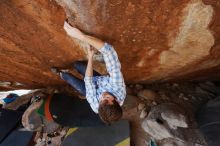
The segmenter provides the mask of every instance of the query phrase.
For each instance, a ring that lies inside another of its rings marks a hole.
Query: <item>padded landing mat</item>
[[[62,144],[62,146],[129,146],[130,141],[129,136],[130,132],[129,127],[129,123],[126,121],[120,121],[116,123],[115,123],[110,126],[96,127],[88,127],[72,128],[68,131],[67,135]]]
[[[50,107],[50,112],[54,117],[55,115],[54,121],[60,124],[60,125],[73,128],[74,127],[87,127],[96,125],[97,126],[104,125],[104,124],[96,113],[92,111],[92,110],[87,100],[83,100],[75,97],[68,96],[64,94],[54,94],[51,100]]]
[[[208,144],[208,145],[213,146],[220,146],[220,96],[216,97],[218,98],[213,99],[208,102],[201,108],[199,110],[196,115],[196,119],[198,124],[201,131],[205,137]]]
[[[10,110],[4,109],[0,109],[0,143],[2,142],[4,138],[6,138],[9,133],[14,129],[15,129],[17,125],[20,121],[23,113],[21,112]]]
[[[33,132],[27,131],[14,130],[0,145],[1,146],[28,146],[29,143],[33,135]]]

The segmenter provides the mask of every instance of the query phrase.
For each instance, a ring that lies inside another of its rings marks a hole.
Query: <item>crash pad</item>
[[[4,140],[11,131],[16,128],[16,127],[20,121],[22,116],[23,112],[17,111],[6,109],[0,109],[0,143]]]
[[[62,144],[62,146],[129,146],[129,140],[130,134],[129,136],[130,131],[129,129],[129,125],[128,121],[120,121],[108,126],[96,127],[82,127],[72,130],[72,134],[68,133],[69,134],[64,140]]]

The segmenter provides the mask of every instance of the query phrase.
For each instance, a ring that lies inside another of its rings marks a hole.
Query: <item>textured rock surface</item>
[[[77,1],[73,0],[47,0],[43,1],[39,0],[32,1],[26,0],[19,1],[13,0],[0,0],[0,57],[1,61],[0,66],[0,81],[18,82],[23,84],[18,88],[33,87],[31,88],[65,84],[60,79],[50,73],[51,66],[66,67],[70,67],[73,61],[86,59],[85,53],[85,49],[88,45],[72,39],[68,37],[63,29],[63,22],[67,19],[73,25],[78,27],[87,33],[101,38],[109,42],[114,45],[122,64],[122,69],[126,83],[161,81],[183,79],[195,80],[206,79],[220,79],[218,72],[220,71],[220,3],[216,0],[186,0],[178,1],[170,0],[166,1],[158,0],[129,0],[125,1],[121,0],[81,0]],[[104,72],[104,65],[97,65],[98,70]],[[1,87],[1,89],[7,89],[7,87]]]
[[[144,90],[143,90],[138,93],[138,97],[139,97],[146,100],[150,100],[154,101],[156,99],[157,95],[154,91],[146,89]]]
[[[180,126],[177,124],[171,122],[174,121],[174,120],[178,122],[182,119],[178,119],[174,116],[170,117],[169,119],[167,118],[164,119],[162,115],[164,113],[168,113],[168,112],[172,113],[176,112],[178,114],[180,114],[180,112],[178,112],[180,108],[174,104],[170,103],[165,103],[160,105],[159,105],[152,108],[148,115],[144,120],[142,124],[143,129],[153,137],[154,139],[158,140],[167,139],[165,138],[183,139],[179,137],[175,134],[176,127],[173,131],[173,126]],[[171,127],[169,126],[172,124],[175,124]],[[181,133],[180,131],[179,133]]]
[[[179,106],[172,104],[174,105],[170,104],[172,105],[166,106],[163,108],[163,112],[161,114],[162,119],[166,121],[167,121],[168,124],[170,128],[174,129],[178,129],[176,128],[179,127],[187,128],[188,126],[186,118],[186,116],[184,116],[184,111],[182,111],[182,110]]]
[[[143,121],[141,125],[145,132],[146,132],[154,139],[159,143],[164,144],[170,144],[170,142],[179,146],[182,146],[195,145],[196,141],[200,141],[200,144],[204,142],[202,139],[201,135],[197,132],[198,130],[197,128],[193,128],[192,122],[193,123],[194,122],[192,117],[186,113],[185,109],[184,109],[179,105],[178,105],[171,103],[162,103],[162,104],[152,107],[148,115]],[[186,126],[190,124],[190,127]],[[206,145],[205,142],[204,145]],[[168,115],[165,114],[170,114]]]
[[[182,127],[186,128],[187,126],[185,118],[183,115],[175,113],[175,111],[171,112],[173,113],[169,112],[165,113],[161,113],[161,117],[165,120],[166,120],[170,128],[175,129],[177,129],[177,127]]]
[[[142,125],[143,129],[153,137],[154,139],[159,140],[165,139],[168,138],[174,138],[174,136],[170,133],[169,129],[168,129],[162,125],[157,123],[156,121],[152,120],[145,120]]]

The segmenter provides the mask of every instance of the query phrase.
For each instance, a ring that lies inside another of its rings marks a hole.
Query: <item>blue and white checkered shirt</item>
[[[119,104],[122,105],[126,96],[126,88],[123,77],[121,71],[121,65],[118,58],[117,54],[113,47],[107,43],[105,43],[103,47],[99,50],[102,54],[103,55],[107,70],[110,76],[97,76],[91,77],[85,76],[84,81],[85,81],[86,93],[86,97],[91,107],[95,113],[98,113],[99,103],[100,100],[103,92],[109,92],[115,96]]]

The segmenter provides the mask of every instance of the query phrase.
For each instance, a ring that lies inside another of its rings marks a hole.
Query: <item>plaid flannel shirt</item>
[[[99,103],[101,97],[103,92],[109,92],[115,96],[119,104],[122,105],[126,96],[126,88],[123,77],[121,71],[121,65],[118,58],[117,54],[113,47],[107,43],[105,43],[103,47],[100,50],[104,58],[104,59],[109,76],[95,76],[91,77],[85,76],[84,81],[85,81],[86,93],[86,97],[92,109],[95,113],[98,113]]]

